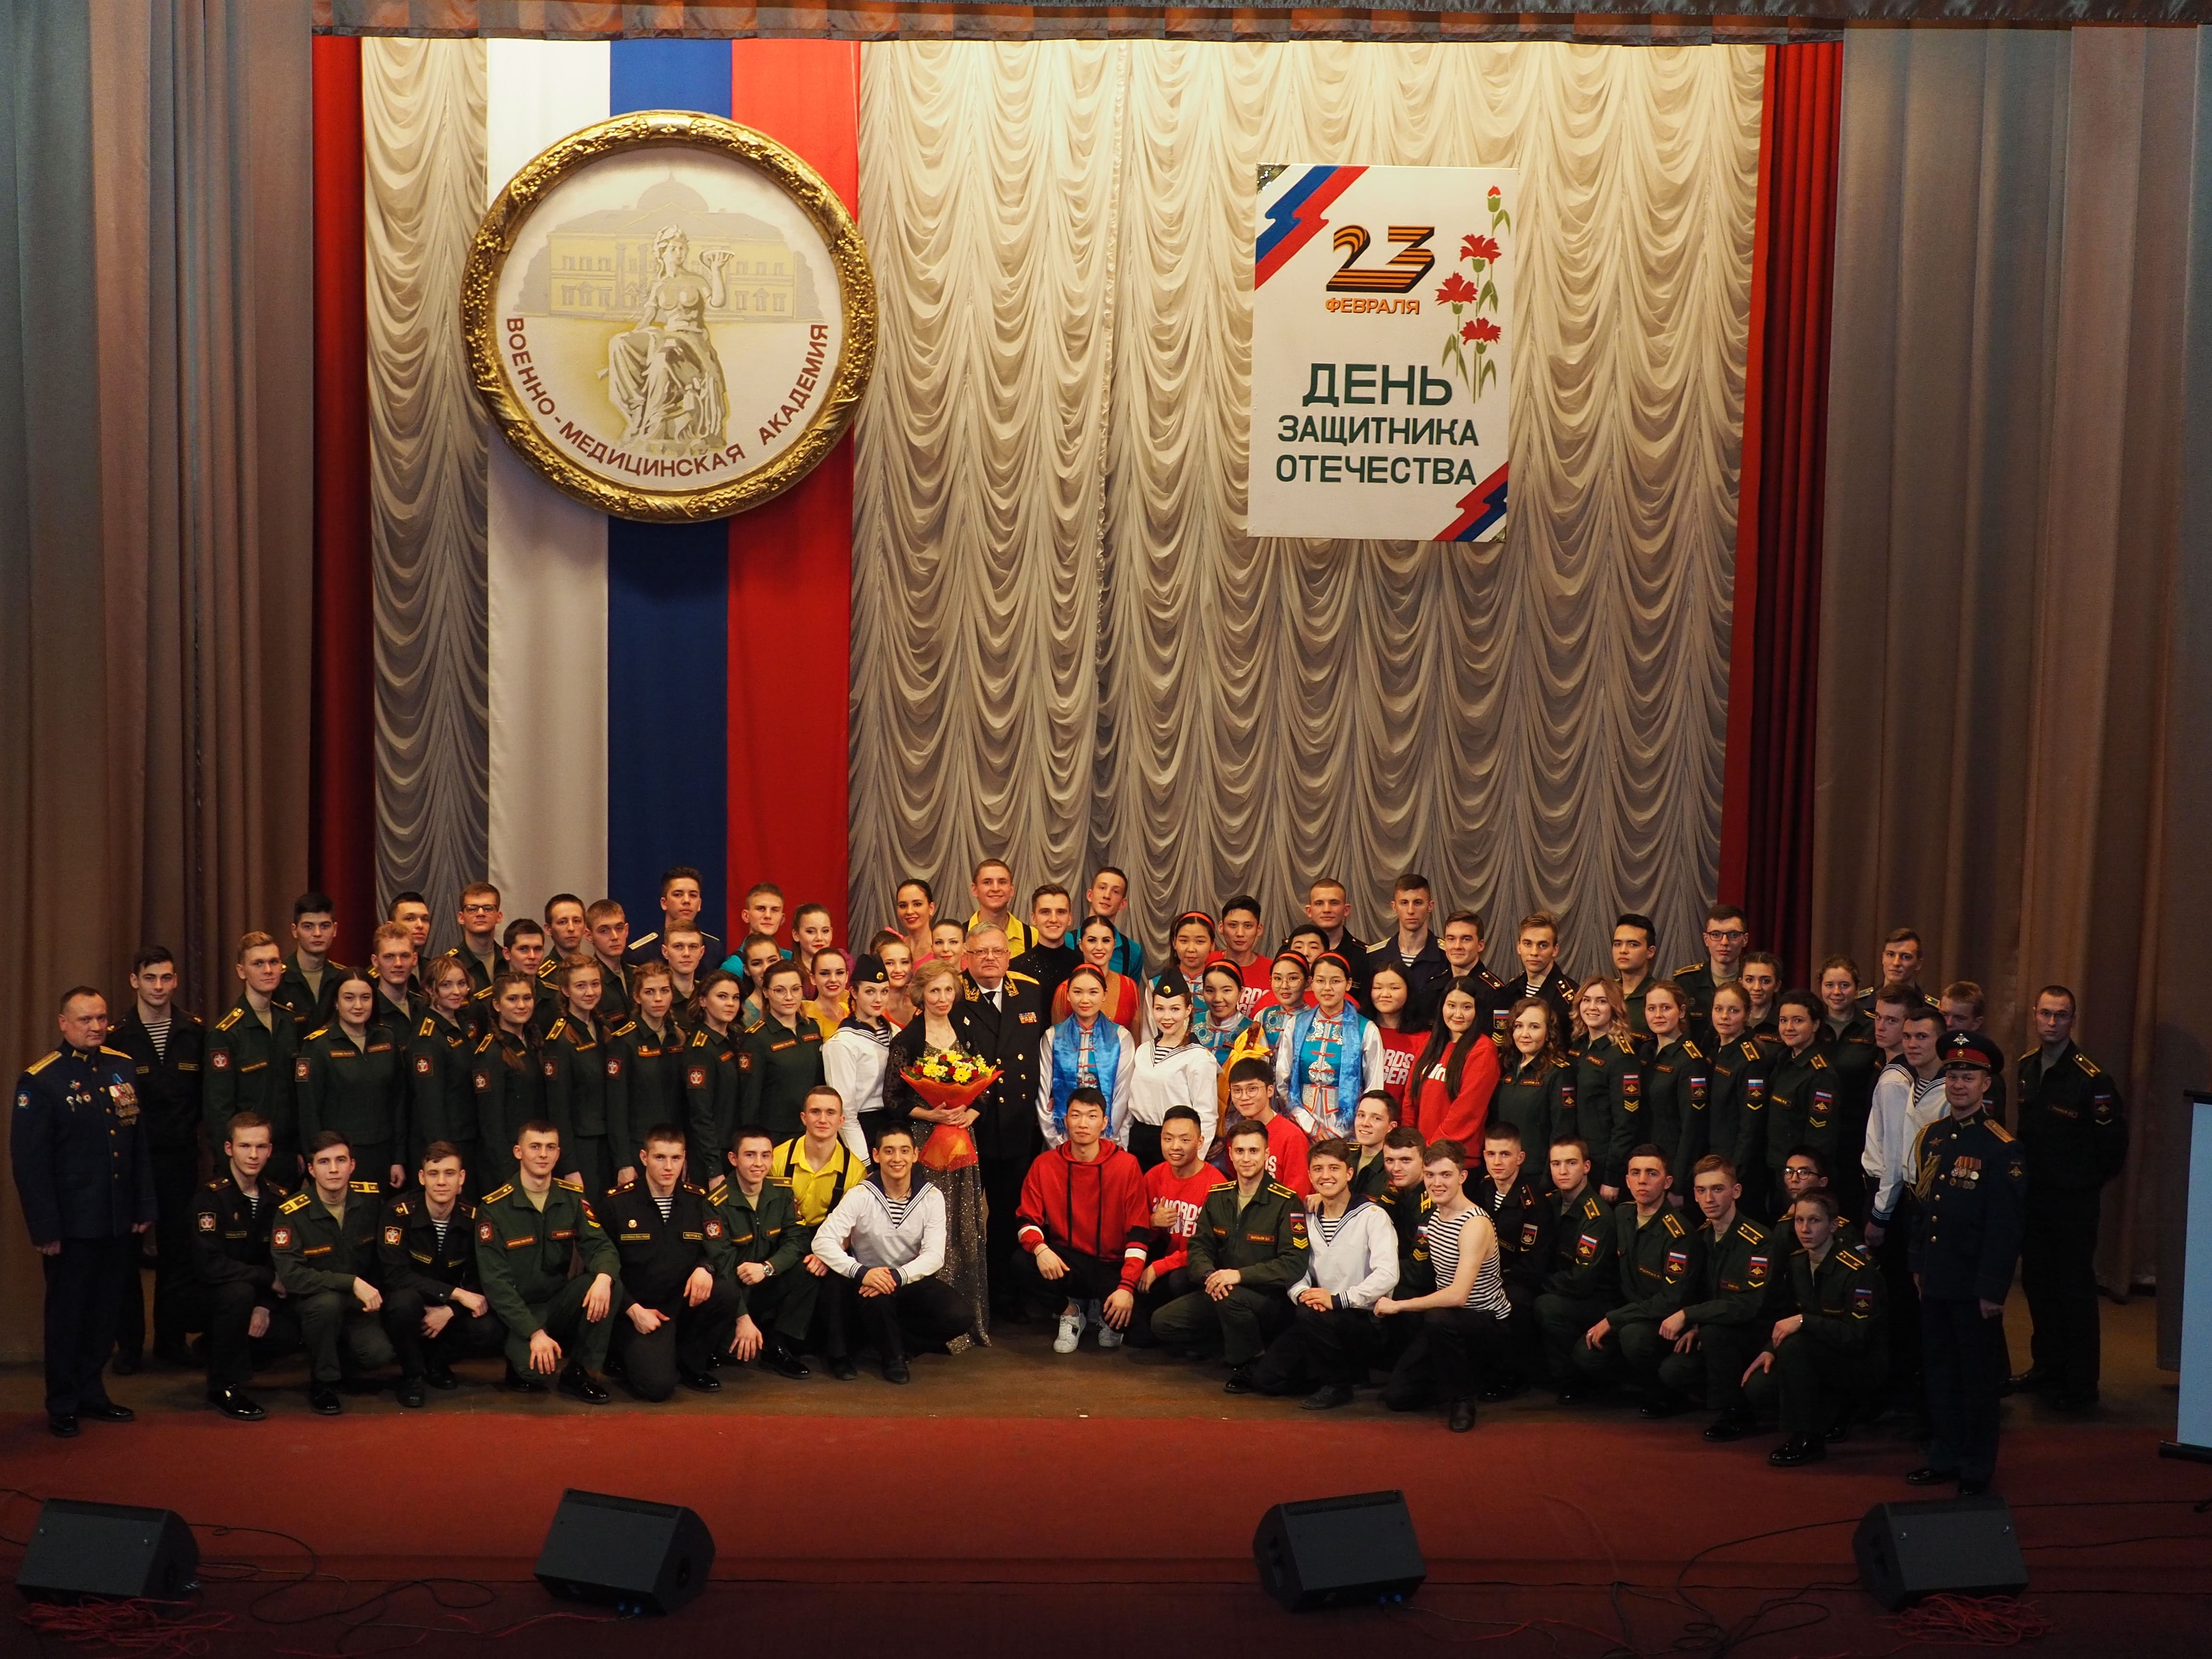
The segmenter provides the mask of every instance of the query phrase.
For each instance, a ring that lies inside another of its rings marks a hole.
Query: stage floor
[[[1249,1542],[1258,1516],[1275,1501],[1389,1486],[1405,1491],[1432,1575],[1418,1614],[1330,1616],[1330,1622],[1414,1649],[1480,1640],[1492,1653],[1667,1648],[1697,1614],[1674,1594],[1681,1583],[1729,1622],[1778,1593],[1850,1579],[1850,1528],[1871,1503],[1919,1497],[1899,1480],[1917,1450],[1884,1428],[1860,1431],[1818,1468],[1784,1474],[1765,1467],[1771,1436],[1715,1448],[1698,1439],[1701,1415],[1647,1425],[1626,1404],[1563,1412],[1542,1392],[1485,1411],[1474,1435],[1450,1437],[1435,1415],[1392,1416],[1371,1395],[1327,1416],[1219,1392],[1219,1370],[1146,1354],[1051,1354],[1046,1331],[1032,1326],[973,1354],[918,1361],[912,1387],[739,1375],[720,1397],[592,1408],[474,1385],[407,1413],[384,1393],[328,1421],[306,1411],[296,1367],[265,1379],[266,1423],[235,1425],[201,1407],[198,1376],[158,1368],[114,1385],[141,1420],[61,1443],[44,1433],[33,1369],[0,1373],[0,1478],[18,1492],[173,1507],[199,1526],[212,1579],[251,1573],[254,1583],[210,1584],[209,1606],[234,1611],[310,1565],[359,1587],[423,1576],[488,1583],[495,1604],[471,1616],[479,1630],[544,1610],[526,1579],[561,1490],[571,1486],[691,1505],[717,1540],[716,1588],[678,1622],[736,1607],[817,1649],[828,1607],[859,1644],[872,1614],[968,1653],[1110,1652],[1212,1631],[1225,1633],[1208,1653],[1271,1650],[1316,1628],[1281,1616],[1253,1588]],[[2062,1419],[2031,1401],[2009,1401],[1998,1488],[2015,1506],[2040,1607],[2056,1626],[2039,1651],[2111,1651],[2123,1632],[2157,1651],[2167,1630],[2201,1629],[2212,1588],[2212,1518],[2191,1509],[2212,1492],[2212,1469],[2155,1457],[2172,1424],[2173,1379],[2150,1368],[2151,1304],[2108,1309],[2106,1407],[2091,1421]],[[1819,1630],[1761,1639],[1772,1653],[1885,1651],[1899,1642],[1857,1591],[1834,1590],[1769,1613],[1778,1626],[1826,1609]],[[262,1613],[310,1619],[323,1632],[287,1650],[330,1652],[338,1628],[317,1614],[362,1597],[326,1583],[286,1592]],[[451,1631],[420,1589],[392,1620]],[[213,1651],[256,1653],[264,1626],[244,1620]],[[0,1533],[21,1539],[32,1510],[18,1497],[0,1508]],[[582,1626],[534,1626],[527,1641],[541,1651]],[[748,1588],[763,1579],[793,1586],[770,1596]],[[1506,1636],[1525,1619],[1558,1621]]]

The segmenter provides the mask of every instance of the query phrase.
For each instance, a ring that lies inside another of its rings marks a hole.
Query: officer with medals
[[[82,985],[64,994],[58,1008],[59,1045],[22,1073],[16,1086],[9,1138],[13,1176],[31,1243],[41,1257],[46,1285],[44,1311],[45,1396],[50,1430],[63,1438],[77,1435],[81,1417],[107,1423],[132,1421],[133,1413],[107,1398],[103,1376],[143,1234],[156,1219],[157,1202],[150,1147],[136,1090],[136,1061],[104,1043],[110,1026],[102,994]]]
[[[1926,1464],[1905,1475],[1908,1484],[1922,1487],[1955,1481],[1962,1496],[1986,1492],[1993,1476],[2008,1358],[2001,1316],[2021,1250],[2027,1181],[2023,1149],[1984,1106],[1991,1077],[2002,1062],[1995,1044],[1978,1033],[1960,1030],[1948,1034],[1942,1045],[1948,1115],[1923,1130],[1913,1156],[1914,1187],[1919,1206],[1909,1260],[1922,1299],[1923,1360],[1931,1436]]]

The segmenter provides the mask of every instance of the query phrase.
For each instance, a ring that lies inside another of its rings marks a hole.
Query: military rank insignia
[[[1640,1075],[1631,1073],[1621,1079],[1621,1094],[1624,1105],[1629,1109],[1635,1109],[1640,1101]]]
[[[1600,1241],[1595,1235],[1585,1233],[1578,1237],[1576,1250],[1576,1258],[1578,1264],[1586,1265],[1595,1261],[1600,1246]]]
[[[1875,1308],[1875,1294],[1872,1287],[1854,1287],[1851,1295],[1851,1312],[1854,1317],[1865,1318],[1871,1316]]]
[[[725,1235],[722,1224],[719,1220],[710,1219],[706,1224],[705,1231],[707,1238],[720,1239]]]
[[[430,1075],[433,1070],[433,1063],[428,1055],[417,1057],[415,1062],[415,1072],[420,1075]]]
[[[1755,1287],[1762,1285],[1765,1283],[1769,1271],[1769,1258],[1762,1255],[1753,1255],[1748,1261],[1748,1276],[1751,1285]]]
[[[611,1077],[620,1075],[620,1060],[611,1055],[605,1063],[605,1074]]]
[[[1687,1251],[1677,1249],[1668,1251],[1666,1262],[1666,1277],[1670,1280],[1678,1277],[1686,1271],[1687,1262]]]
[[[204,1212],[198,1216],[198,1229],[203,1231],[210,1232],[217,1231],[218,1221],[214,1212]]]
[[[478,1073],[474,1078],[474,1086],[478,1092],[488,1091],[490,1086],[490,1079],[487,1074]]]
[[[402,1243],[402,1230],[398,1226],[386,1226],[383,1231],[383,1238],[386,1244],[396,1247]]]
[[[228,1070],[230,1065],[230,1056],[227,1051],[219,1049],[209,1055],[209,1062],[211,1067],[217,1070]]]
[[[1537,1243],[1539,1233],[1538,1225],[1533,1221],[1524,1223],[1522,1229],[1520,1249],[1524,1252],[1533,1249]]]

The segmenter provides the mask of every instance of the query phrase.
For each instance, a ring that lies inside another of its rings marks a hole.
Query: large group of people
[[[2072,1042],[2075,998],[2053,985],[2033,1000],[2037,1043],[2009,1066],[1986,1033],[1978,986],[1931,983],[1912,929],[1893,931],[1872,979],[1839,954],[1796,989],[1734,906],[1710,908],[1698,958],[1665,975],[1650,917],[1619,916],[1607,971],[1571,976],[1553,915],[1524,915],[1494,964],[1479,913],[1439,909],[1421,875],[1398,878],[1383,939],[1355,937],[1342,883],[1319,879],[1286,929],[1248,895],[1173,917],[1156,961],[1128,926],[1127,877],[1104,867],[1080,896],[1042,884],[1018,916],[1013,870],[989,859],[949,914],[927,880],[903,881],[882,931],[841,944],[831,910],[755,885],[734,946],[702,931],[699,872],[668,871],[653,930],[638,936],[619,903],[562,894],[511,921],[489,882],[459,894],[459,945],[433,956],[429,903],[399,894],[359,969],[331,959],[337,918],[323,894],[296,901],[287,944],[258,931],[237,942],[237,998],[206,1024],[182,1010],[172,953],[141,951],[117,1000],[81,985],[59,999],[59,1044],[21,1076],[11,1127],[15,1183],[46,1273],[46,1410],[56,1433],[131,1418],[103,1379],[155,1356],[204,1370],[215,1408],[251,1421],[256,1368],[304,1351],[315,1411],[387,1377],[409,1408],[456,1386],[455,1361],[503,1355],[506,1388],[589,1401],[718,1392],[745,1368],[908,1381],[910,1356],[989,1343],[994,1328],[1042,1321],[1057,1353],[1131,1346],[1226,1364],[1225,1389],[1340,1408],[1379,1378],[1383,1404],[1473,1428],[1478,1406],[1544,1385],[1565,1403],[1626,1387],[1652,1419],[1702,1408],[1715,1442],[1778,1424],[1777,1467],[1802,1466],[1879,1410],[1924,1419],[1929,1452],[1910,1480],[1980,1491],[1994,1472],[2000,1394],[2040,1388],[2061,1410],[2087,1410],[2098,1394],[2097,1194],[2124,1159],[2126,1121],[2112,1080]],[[2033,1328],[2033,1364],[2010,1377],[2001,1316],[2018,1267]],[[139,1268],[152,1243],[150,1319]]]

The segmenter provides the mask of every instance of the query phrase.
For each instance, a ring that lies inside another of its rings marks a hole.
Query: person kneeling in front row
[[[310,1365],[309,1402],[319,1414],[337,1415],[343,1409],[338,1386],[391,1364],[396,1357],[379,1320],[383,1294],[368,1276],[374,1273],[381,1192],[378,1182],[352,1180],[356,1169],[349,1143],[341,1132],[325,1128],[309,1146],[309,1185],[278,1206],[270,1237],[272,1263],[295,1308]]]
[[[1882,1275],[1869,1253],[1839,1241],[1837,1205],[1831,1193],[1808,1191],[1792,1206],[1798,1249],[1790,1261],[1790,1277],[1797,1311],[1773,1324],[1771,1346],[1753,1358],[1742,1377],[1744,1390],[1755,1410],[1777,1404],[1785,1439],[1768,1457],[1776,1468],[1795,1468],[1825,1458],[1827,1442],[1842,1437],[1853,1403],[1875,1398],[1885,1379],[1887,1358]]]
[[[1280,1395],[1312,1387],[1304,1409],[1332,1409],[1349,1403],[1382,1346],[1382,1327],[1373,1310],[1378,1299],[1396,1288],[1400,1273],[1396,1232],[1389,1212],[1371,1200],[1351,1191],[1358,1152],[1340,1139],[1327,1138],[1312,1144],[1308,1167],[1313,1191],[1307,1202],[1306,1229],[1311,1253],[1306,1272],[1286,1292],[1294,1310],[1293,1324],[1273,1342],[1254,1373],[1260,1391]]]
[[[1423,1175],[1431,1207],[1422,1221],[1416,1259],[1425,1261],[1439,1289],[1403,1302],[1387,1296],[1376,1303],[1376,1311],[1387,1321],[1418,1314],[1422,1329],[1401,1358],[1383,1391],[1383,1402],[1395,1411],[1415,1409],[1434,1393],[1441,1393],[1449,1403],[1448,1427],[1455,1433],[1472,1430],[1486,1375],[1510,1366],[1511,1304],[1504,1288],[1496,1233],[1486,1212],[1467,1198],[1464,1185],[1468,1154],[1459,1143],[1443,1139],[1426,1149]]]
[[[425,1405],[425,1386],[446,1392],[459,1386],[450,1367],[459,1358],[489,1356],[501,1352],[506,1334],[482,1290],[476,1255],[477,1207],[461,1196],[467,1177],[461,1154],[451,1142],[434,1141],[424,1148],[418,1171],[420,1189],[388,1199],[384,1207],[378,1261],[384,1291],[380,1321],[400,1364],[399,1404],[412,1409]]]
[[[1119,1347],[1134,1307],[1134,1288],[1145,1267],[1152,1231],[1144,1170],[1134,1155],[1105,1138],[1108,1109],[1103,1091],[1085,1085],[1072,1091],[1066,1110],[1066,1140],[1035,1158],[1024,1180],[1017,1218],[1016,1285],[1029,1314],[1048,1312],[1054,1302],[1061,1304],[1054,1352],[1074,1352],[1087,1320],[1097,1322],[1101,1349]]]
[[[1255,1391],[1254,1368],[1272,1338],[1290,1324],[1293,1310],[1285,1291],[1306,1270],[1309,1251],[1304,1202],[1295,1191],[1268,1176],[1269,1131],[1258,1122],[1244,1118],[1230,1129],[1227,1147],[1235,1179],[1215,1185],[1207,1197],[1188,1248],[1188,1276],[1201,1287],[1160,1308],[1152,1317],[1152,1332],[1163,1346],[1188,1352],[1211,1347],[1217,1340],[1231,1371],[1224,1390],[1237,1394]]]
[[[485,1293],[506,1332],[507,1389],[540,1395],[557,1369],[560,1391],[590,1404],[605,1404],[611,1398],[598,1374],[604,1369],[621,1293],[619,1258],[576,1181],[554,1178],[562,1152],[558,1127],[542,1119],[522,1123],[511,1152],[517,1168],[516,1180],[486,1194],[478,1207],[477,1241],[478,1269]],[[571,1276],[572,1263],[579,1259],[582,1271]]]
[[[659,1124],[643,1135],[637,1164],[644,1179],[616,1186],[605,1196],[606,1218],[621,1262],[623,1295],[611,1345],[621,1376],[635,1397],[654,1403],[669,1399],[679,1381],[693,1392],[717,1393],[722,1385],[712,1371],[715,1350],[728,1347],[742,1305],[726,1224],[702,1188],[684,1179],[687,1153],[684,1133],[671,1125]]]
[[[909,1352],[924,1348],[965,1349],[967,1316],[957,1291],[934,1275],[944,1264],[948,1227],[942,1189],[914,1178],[917,1152],[913,1133],[902,1123],[882,1127],[875,1147],[876,1168],[865,1181],[848,1191],[813,1237],[813,1252],[842,1284],[832,1299],[828,1341],[835,1374],[842,1374],[841,1360],[849,1364],[849,1331],[856,1324],[878,1351],[886,1382],[901,1384],[910,1382]]]

